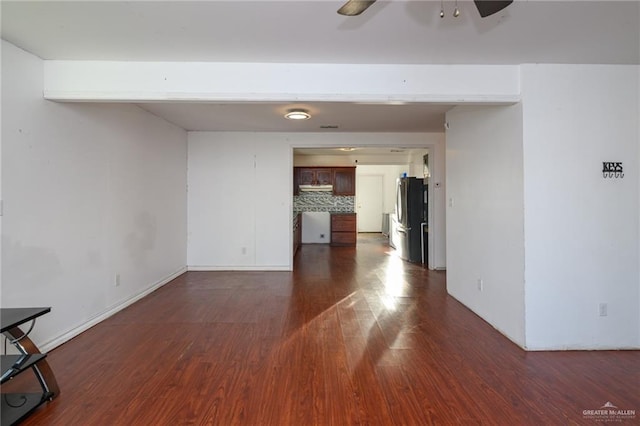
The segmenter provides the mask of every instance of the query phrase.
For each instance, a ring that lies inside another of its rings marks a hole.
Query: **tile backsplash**
[[[336,196],[329,192],[307,192],[293,197],[293,210],[296,212],[336,212],[347,213],[355,211],[355,196]]]

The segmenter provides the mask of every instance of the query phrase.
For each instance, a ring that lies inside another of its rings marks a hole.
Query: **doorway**
[[[432,142],[427,138],[425,145],[418,146],[414,141],[404,146],[397,145],[387,146],[345,148],[315,146],[293,147],[291,151],[291,166],[296,167],[356,167],[356,196],[349,201],[357,215],[356,230],[361,233],[379,233],[387,236],[391,234],[395,206],[396,182],[398,176],[408,175],[421,177],[426,172],[424,154],[429,153],[427,161],[429,174],[428,215],[429,232],[425,234],[428,249],[425,263],[431,268],[441,269],[440,264],[444,265],[444,197],[445,193],[443,184],[444,174],[444,156],[443,145],[439,139]],[[362,189],[359,181],[359,177],[377,175],[377,178],[369,177],[370,181],[382,179],[383,185],[365,182]],[[377,201],[367,202],[367,193],[382,198],[382,202]],[[388,215],[387,226],[383,225],[383,217]],[[297,200],[292,194],[292,204]],[[291,183],[293,187],[293,173]],[[369,191],[373,187],[378,189]],[[368,207],[375,206],[375,210]],[[293,230],[291,236],[293,242]]]
[[[357,222],[357,231],[360,233],[382,233],[383,203],[383,175],[376,174],[374,175],[358,175],[356,182],[356,211],[358,219]]]

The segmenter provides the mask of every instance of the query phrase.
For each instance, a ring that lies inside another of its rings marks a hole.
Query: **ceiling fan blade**
[[[349,16],[355,16],[360,14],[372,5],[377,0],[366,1],[352,0],[348,0],[337,12],[342,15]]]
[[[495,14],[505,8],[513,2],[513,0],[473,0],[482,18]]]

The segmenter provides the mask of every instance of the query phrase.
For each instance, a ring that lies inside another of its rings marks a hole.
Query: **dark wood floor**
[[[49,358],[61,388],[61,396],[36,412],[24,425],[400,425],[497,424],[501,425],[598,424],[582,412],[599,408],[609,401],[621,409],[636,410],[640,422],[640,353],[635,351],[526,353],[445,293],[445,272],[435,272],[402,262],[375,235],[360,239],[357,249],[304,244],[296,257],[295,272],[189,272],[135,304],[53,351]]]

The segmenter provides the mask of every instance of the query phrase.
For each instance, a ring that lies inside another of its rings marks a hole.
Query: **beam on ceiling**
[[[75,61],[49,60],[44,62],[44,95],[46,99],[61,101],[103,101],[126,102],[157,101],[213,102],[274,101],[403,102],[507,104],[520,101],[520,66],[500,65],[377,65],[343,64],[221,63]]]

